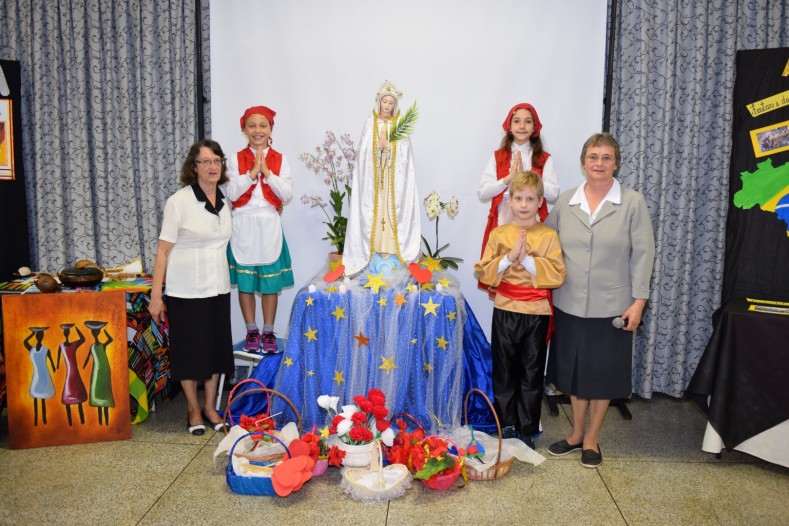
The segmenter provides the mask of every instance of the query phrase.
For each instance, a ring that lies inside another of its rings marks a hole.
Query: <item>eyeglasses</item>
[[[595,154],[585,155],[585,160],[594,163],[601,161],[606,164],[614,161],[616,157],[609,155],[602,155],[602,156]]]
[[[222,165],[225,161],[225,159],[220,158],[211,159],[195,160],[196,165],[212,167],[218,167]]]

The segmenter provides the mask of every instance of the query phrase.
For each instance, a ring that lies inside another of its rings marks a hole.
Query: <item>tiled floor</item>
[[[341,492],[339,471],[333,468],[288,498],[239,496],[230,492],[225,483],[223,465],[211,460],[220,436],[210,431],[204,437],[192,437],[184,431],[184,398],[162,402],[146,422],[133,427],[133,438],[129,441],[24,450],[7,450],[7,416],[0,416],[0,524],[121,524],[324,525],[495,525],[552,525],[698,525],[789,524],[789,469],[775,466],[738,452],[725,453],[720,461],[700,450],[705,419],[693,403],[658,396],[651,400],[634,399],[630,405],[634,420],[625,422],[614,408],[608,411],[601,440],[604,463],[597,469],[582,468],[578,453],[555,459],[545,451],[550,443],[564,437],[570,430],[569,406],[562,406],[560,417],[543,416],[545,433],[536,446],[549,459],[538,467],[516,463],[508,475],[495,482],[470,482],[466,488],[437,493],[416,482],[403,498],[382,504],[370,505],[355,502]]]

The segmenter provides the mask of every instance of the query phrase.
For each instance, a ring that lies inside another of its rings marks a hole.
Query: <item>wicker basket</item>
[[[385,467],[382,464],[383,454],[381,448],[380,441],[377,441],[378,447],[373,449],[370,468],[345,468],[342,472],[342,488],[354,499],[370,503],[384,502],[402,496],[410,486],[411,476],[406,466],[402,464],[391,464]],[[371,488],[359,481],[363,478],[372,474],[377,474],[378,486]],[[391,477],[390,481],[386,483],[384,477]]]
[[[467,426],[468,424],[468,404],[471,394],[475,392],[482,396],[489,407],[495,419],[498,436],[498,450],[496,463],[488,469],[482,471],[475,469],[471,462],[466,462],[466,474],[469,479],[481,481],[496,480],[504,476],[509,472],[515,457],[512,457],[502,462],[501,460],[502,442],[502,431],[499,419],[490,400],[484,392],[477,388],[471,388],[466,395],[464,406],[464,418]]]
[[[232,460],[235,447],[242,439],[252,435],[266,435],[277,441],[284,447],[289,458],[290,452],[285,444],[280,441],[276,436],[260,431],[255,431],[239,437],[230,449],[228,463],[226,469],[226,481],[231,490],[235,493],[247,495],[252,495],[271,496],[276,495],[273,485],[271,476],[251,477],[237,474],[234,469]]]
[[[291,400],[281,393],[277,391],[263,387],[253,388],[242,392],[237,396],[233,396],[236,389],[248,380],[244,380],[235,386],[229,395],[228,402],[224,417],[225,425],[225,435],[228,431],[228,421],[231,426],[234,425],[233,416],[231,412],[232,403],[247,395],[261,393],[265,393],[268,403],[269,411],[271,407],[271,396],[276,395],[283,399],[290,407],[296,417],[298,426],[299,436],[302,436],[302,422],[300,414],[295,407]],[[270,461],[282,457],[281,453],[270,455],[256,455],[247,453],[245,454],[239,454],[236,456],[243,456],[249,460],[260,461]],[[259,381],[252,379],[252,383],[263,385]],[[264,435],[273,436],[272,434],[263,432]],[[281,442],[277,437],[277,441]]]

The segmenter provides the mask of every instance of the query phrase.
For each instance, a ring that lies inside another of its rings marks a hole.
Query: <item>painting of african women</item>
[[[2,297],[8,407],[9,447],[13,449],[127,439],[131,437],[128,364],[125,316],[125,294],[121,291],[43,294],[29,294]]]

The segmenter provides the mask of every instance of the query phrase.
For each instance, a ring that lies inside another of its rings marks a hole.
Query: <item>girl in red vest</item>
[[[512,217],[509,202],[509,182],[512,175],[522,171],[532,171],[541,176],[544,190],[544,200],[538,212],[540,221],[544,221],[548,214],[546,202],[553,202],[559,195],[560,189],[552,157],[544,150],[540,137],[541,123],[538,115],[533,106],[527,103],[519,103],[511,108],[502,125],[506,135],[502,140],[500,148],[493,153],[486,167],[477,190],[478,197],[483,201],[490,200],[491,204],[486,227],[483,236],[481,254],[484,252],[491,230],[497,226],[510,223]],[[489,286],[479,283],[479,287],[484,290],[489,290]]]
[[[240,305],[247,328],[247,334],[244,349],[250,352],[274,353],[278,351],[274,328],[279,291],[294,284],[289,252],[280,221],[281,207],[292,199],[292,181],[290,167],[285,157],[270,146],[276,112],[264,106],[254,106],[246,110],[240,121],[241,129],[248,141],[248,147],[229,160],[227,172],[229,179],[225,192],[232,205],[233,226],[228,251],[231,284],[238,286]],[[256,321],[256,292],[262,296],[263,330],[259,331]]]

